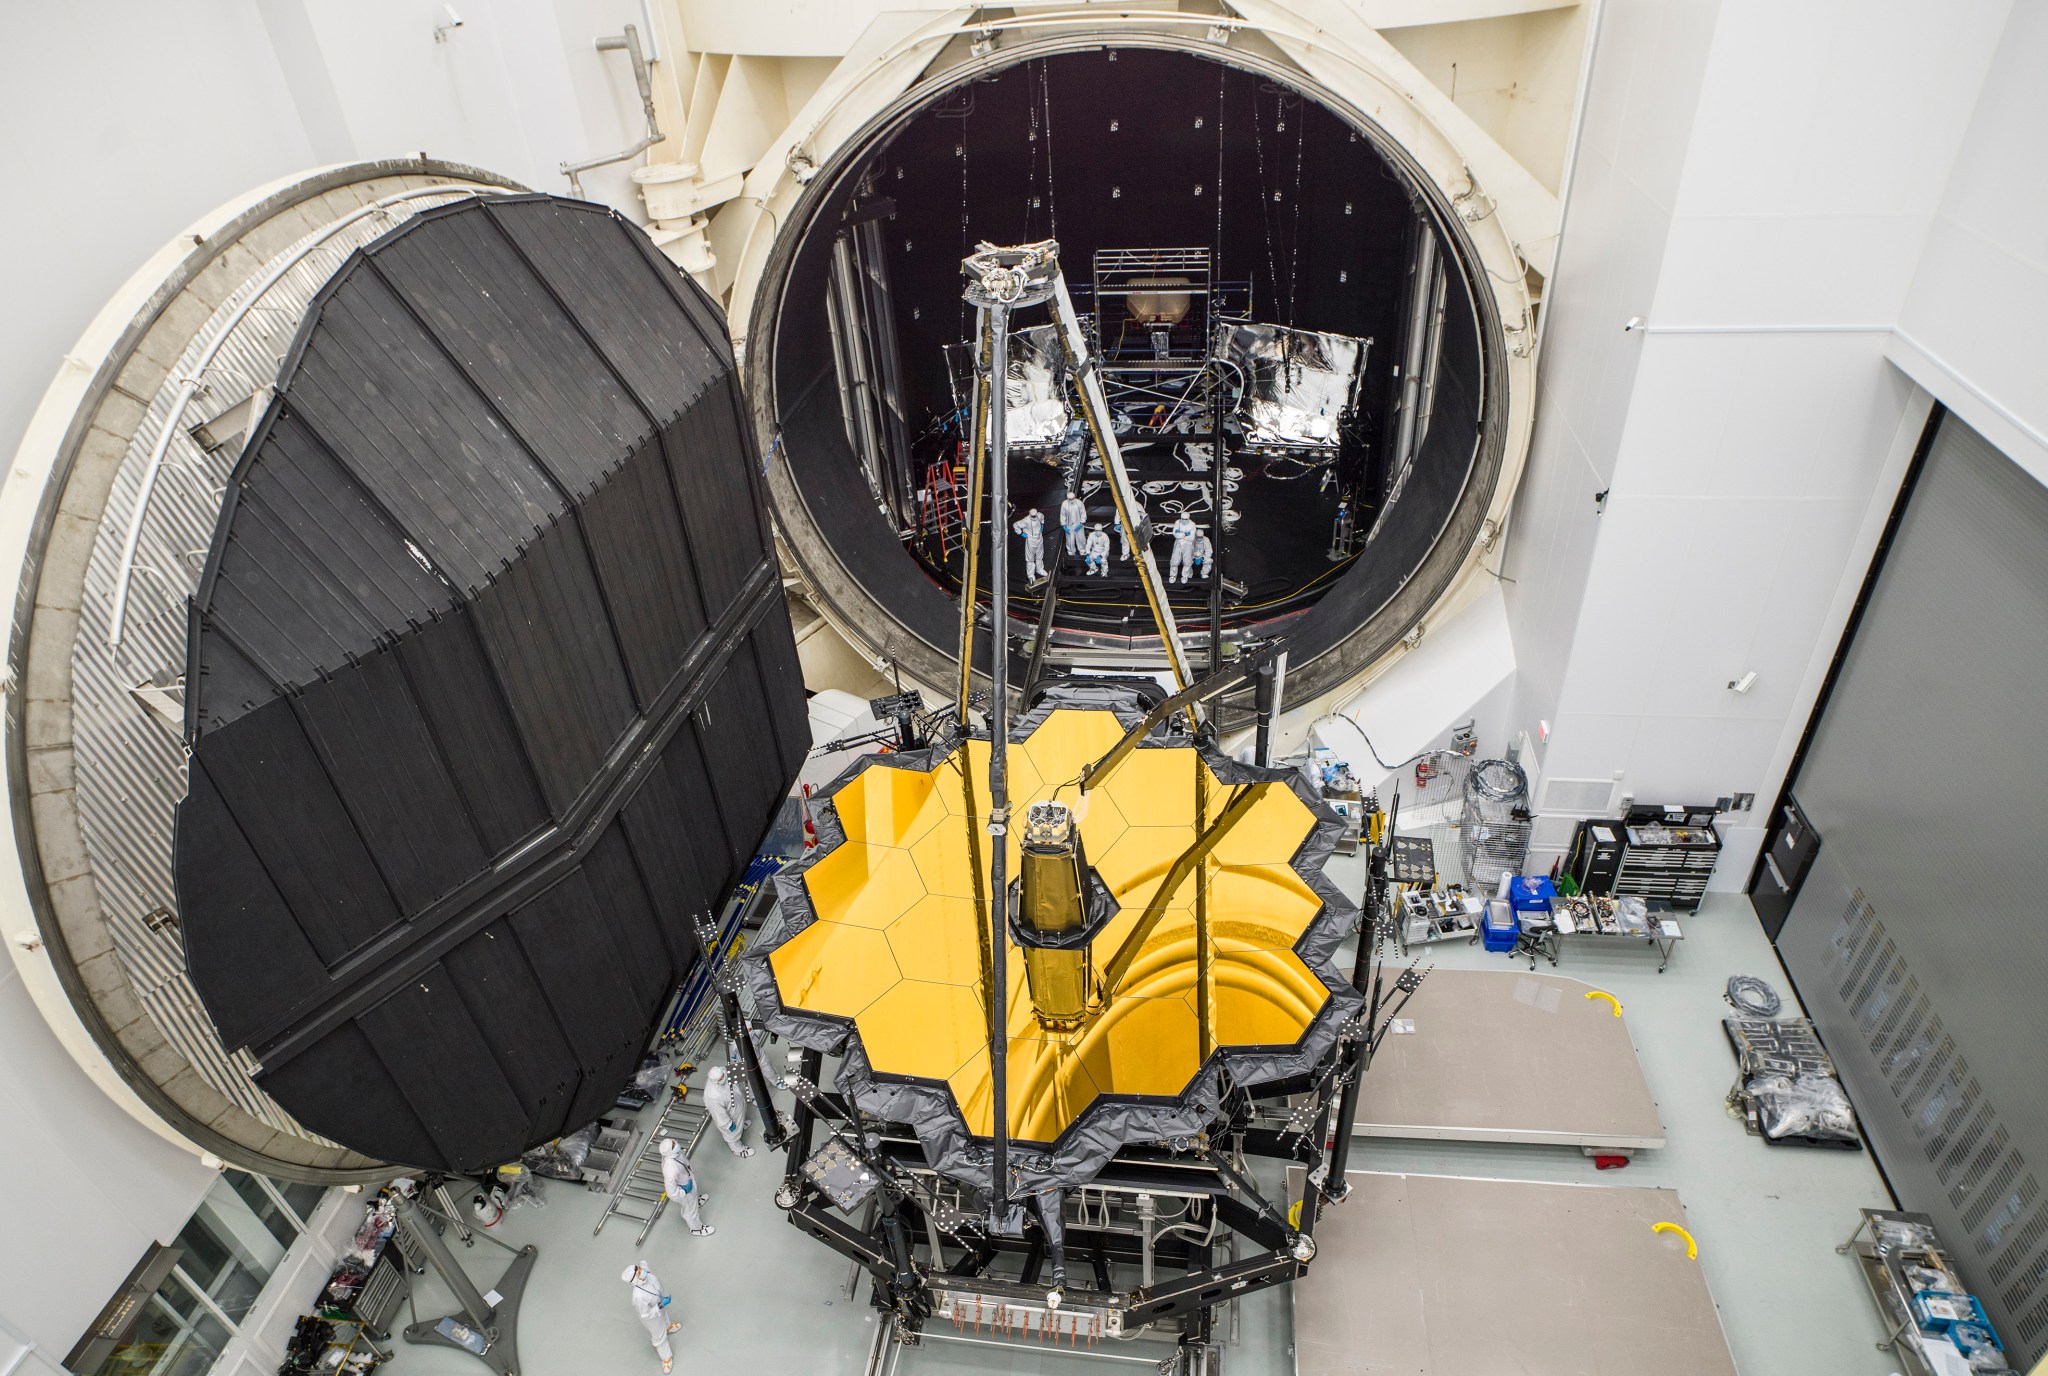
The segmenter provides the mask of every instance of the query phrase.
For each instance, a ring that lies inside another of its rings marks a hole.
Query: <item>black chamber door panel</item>
[[[187,675],[192,786],[179,811],[176,859],[180,914],[194,981],[227,1046],[255,1055],[260,1085],[307,1127],[352,1149],[407,1167],[462,1171],[493,1165],[594,1118],[625,1083],[667,999],[696,956],[694,921],[722,905],[772,821],[809,743],[802,685],[770,547],[730,349],[717,308],[631,226],[602,208],[538,195],[461,201],[412,219],[351,258],[317,298],[288,357],[277,396],[236,468],[195,604]]]

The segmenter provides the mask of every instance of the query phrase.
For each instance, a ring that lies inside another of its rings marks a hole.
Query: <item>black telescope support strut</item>
[[[991,590],[991,677],[989,793],[989,903],[991,982],[988,1000],[992,1103],[992,1153],[988,1216],[991,1229],[999,1228],[1008,1211],[1009,1139],[1007,1116],[1007,829],[1008,825],[1007,748],[1009,728],[1008,544],[1004,529],[1007,519],[1008,469],[1006,392],[1010,309],[1001,302],[988,305],[989,373],[983,392],[996,400],[989,406],[988,507]],[[967,589],[962,601],[972,615],[972,589]]]
[[[1348,1077],[1343,1084],[1335,1124],[1335,1140],[1330,1149],[1329,1170],[1321,1188],[1325,1199],[1340,1200],[1350,1192],[1346,1175],[1363,1079],[1368,1069],[1378,1012],[1378,998],[1370,998],[1360,1030],[1341,1072]],[[1399,803],[1396,795],[1393,815],[1387,818],[1380,842],[1367,846],[1367,872],[1351,980],[1354,989],[1371,997],[1371,955],[1378,946],[1389,857],[1393,846]]]

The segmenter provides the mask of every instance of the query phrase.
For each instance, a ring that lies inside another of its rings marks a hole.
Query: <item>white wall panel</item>
[[[565,195],[570,187],[558,167],[617,150],[638,140],[645,128],[629,58],[624,52],[598,52],[596,38],[648,25],[639,0],[475,0],[455,7],[464,23],[436,38],[436,27],[446,22],[440,0],[281,0],[304,7],[358,158],[394,157],[418,151],[500,172],[537,189]],[[586,194],[630,212],[639,204],[628,179],[630,165],[622,164],[585,175]]]
[[[182,227],[230,197],[307,165],[315,158],[255,7],[249,0],[194,0],[176,5],[8,5],[0,51],[0,179],[9,189],[9,213],[0,225],[0,260],[6,267],[7,327],[0,331],[0,454],[11,455],[64,350],[133,270]]]
[[[1895,319],[1928,232],[1928,216],[1816,214],[1795,217],[1743,215],[1681,216],[1674,221],[1667,251],[1672,262],[1685,268],[1660,283],[1651,319],[1662,324],[1699,326],[1880,324]]]
[[[1643,353],[1624,442],[1626,462],[1616,474],[1616,497],[1860,497],[1869,494],[1871,451],[1886,445],[1909,384],[1883,365],[1884,337],[1874,334],[1652,334],[1638,343]]]
[[[1924,398],[1887,360],[1891,327],[1939,272],[1965,280],[1976,267],[1922,262],[1969,200],[1957,152],[1966,144],[2010,1],[1832,0],[1790,8],[1757,0],[1725,0],[1706,14],[1651,16],[1612,6],[1604,22],[1578,166],[1571,185],[1544,367],[1545,403],[1509,576],[1529,580],[1507,598],[1519,653],[1550,665],[1560,627],[1571,637],[1562,672],[1525,675],[1515,710],[1522,729],[1553,721],[1545,772],[1599,778],[1620,769],[1639,800],[1694,802],[1744,790],[1770,797],[1780,783],[1897,479],[1900,434],[1925,414]],[[1589,532],[1544,519],[1539,497],[1558,486],[1570,446],[1540,442],[1545,426],[1566,428],[1612,493]],[[1734,815],[1723,826],[1734,837],[1718,883],[1738,882],[1754,849],[1756,817]],[[1576,587],[1535,571],[1541,561],[1571,568],[1576,540],[1592,548]],[[2048,127],[2040,96],[2014,92],[2001,115]],[[2012,174],[2019,136],[2008,131],[2004,156],[1983,163],[1987,187]],[[2006,313],[1986,282],[1972,281],[1969,319]],[[1614,60],[1629,66],[1619,94],[1600,74]],[[2009,233],[2012,220],[1986,200],[1977,212]],[[1682,110],[1642,99],[1654,92],[1682,92]],[[1752,669],[1759,679],[1745,695],[1726,685]],[[1628,315],[1648,316],[1648,331],[1619,332]],[[1601,270],[1578,282],[1571,272],[1591,257]],[[2030,341],[2037,378],[2048,347]]]
[[[1811,0],[1792,6],[1763,0],[1725,0],[1699,100],[1702,115],[1684,160],[1684,184],[1674,209],[1679,216],[1927,215],[1941,193],[2012,0]]]
[[[1507,703],[1505,690],[1515,674],[1516,664],[1503,600],[1497,587],[1486,589],[1471,603],[1438,624],[1412,650],[1405,653],[1362,692],[1342,703],[1338,710],[1364,725],[1381,757],[1392,764],[1433,746],[1446,745],[1453,729],[1469,717],[1474,721],[1482,750],[1493,756],[1504,753]],[[1332,742],[1349,751],[1357,742],[1340,727]],[[1361,778],[1374,771],[1371,762],[1352,761]]]
[[[0,971],[0,1142],[0,1215],[6,1218],[7,1245],[0,1248],[0,1324],[31,1339],[56,1360],[68,1351],[152,1242],[166,1241],[181,1228],[216,1177],[194,1157],[171,1147],[114,1106],[57,1043],[10,964]]]
[[[1622,330],[1623,321],[1650,310],[1670,222],[1673,170],[1682,164],[1719,0],[1609,0],[1602,8],[1567,201],[1556,275],[1548,287],[1538,410],[1531,459],[1516,505],[1502,571],[1519,669],[1511,725],[1535,735],[1537,721],[1555,717],[1600,530],[1594,496],[1611,486],[1642,343]]]
[[[2048,5],[2015,5],[1943,194],[1900,323],[1912,344],[1900,354],[1903,366],[1917,354],[1932,355],[1944,368],[1913,367],[1915,377],[2035,476],[2048,482],[2048,337],[2041,324],[2048,316],[2048,167],[2041,144],[2048,127]]]

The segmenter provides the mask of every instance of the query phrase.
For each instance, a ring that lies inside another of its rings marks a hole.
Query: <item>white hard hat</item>
[[[627,1267],[621,1274],[621,1280],[628,1283],[632,1282],[639,1273],[640,1267],[638,1262]]]
[[[659,1150],[662,1155],[669,1156],[680,1154],[680,1145],[676,1140],[670,1137],[662,1137],[659,1142]]]
[[[713,1082],[720,1081],[725,1078],[726,1070],[725,1066],[712,1066],[707,1073],[707,1079]]]

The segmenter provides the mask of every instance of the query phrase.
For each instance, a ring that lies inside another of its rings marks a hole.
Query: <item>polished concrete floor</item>
[[[1670,1142],[1619,1171],[1599,1172],[1576,1148],[1359,1139],[1352,1163],[1356,1169],[1674,1189],[1688,1211],[1704,1271],[1741,1376],[1884,1376],[1896,1366],[1872,1345],[1883,1335],[1853,1266],[1832,1249],[1855,1225],[1858,1207],[1887,1205],[1885,1187],[1867,1155],[1767,1147],[1728,1116],[1722,1104],[1734,1067],[1720,1028],[1723,983],[1731,973],[1761,974],[1790,999],[1790,990],[1744,898],[1714,894],[1690,921],[1667,973],[1658,974],[1655,950],[1633,944],[1568,947],[1559,970],[1620,997]],[[632,1241],[637,1224],[617,1220],[592,1237],[603,1197],[551,1183],[545,1208],[512,1211],[493,1233],[539,1244],[540,1255],[519,1333],[523,1369],[538,1376],[599,1376],[660,1371],[618,1276],[631,1259],[644,1255],[675,1296],[677,1372],[807,1372],[825,1376],[862,1372],[877,1330],[864,1296],[847,1298],[848,1265],[789,1226],[770,1202],[782,1159],[762,1151],[742,1162],[711,1141],[697,1155],[716,1236],[692,1239],[672,1216],[638,1249]],[[1094,1354],[970,1344],[946,1327],[920,1348],[894,1353],[894,1376],[936,1372],[1064,1373],[1139,1369],[1165,1352],[1153,1343],[1107,1344]],[[1226,1371],[1279,1375],[1292,1371],[1292,1305],[1283,1289],[1243,1301]],[[400,1345],[394,1376],[469,1376],[483,1368],[461,1353]],[[1427,948],[1418,958],[1445,968],[1527,969],[1462,943]],[[482,1243],[462,1255],[485,1287],[506,1258]],[[417,1296],[422,1318],[445,1312],[446,1295],[428,1278]],[[1360,882],[1354,861],[1337,861],[1332,875],[1349,890]]]

